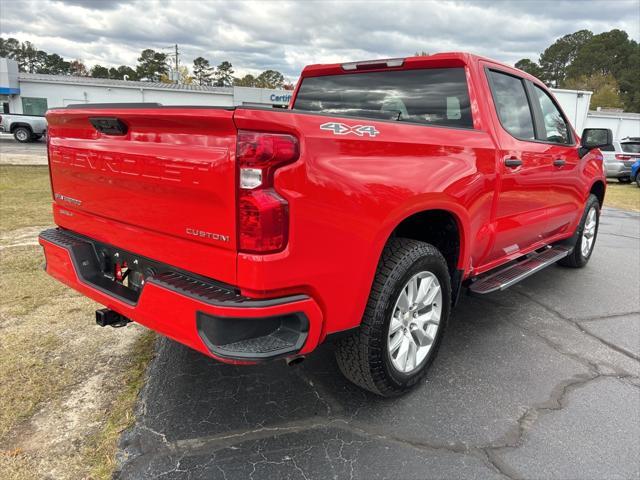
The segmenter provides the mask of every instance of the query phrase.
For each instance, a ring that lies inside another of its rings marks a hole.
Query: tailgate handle
[[[121,120],[115,117],[92,117],[88,119],[96,130],[104,134],[109,135],[122,136],[127,134],[128,128],[126,124]]]

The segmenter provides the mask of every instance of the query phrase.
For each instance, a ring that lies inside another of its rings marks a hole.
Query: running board
[[[571,253],[571,249],[563,246],[555,246],[538,253],[531,254],[523,260],[502,269],[494,273],[490,273],[485,276],[481,276],[468,287],[472,293],[479,294],[487,294],[496,291],[505,289],[539,271],[565,257]]]

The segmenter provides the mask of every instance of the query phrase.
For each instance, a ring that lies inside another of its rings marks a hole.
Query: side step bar
[[[524,259],[495,272],[480,277],[470,285],[469,289],[472,293],[479,294],[487,294],[496,291],[505,289],[539,271],[565,257],[571,253],[571,249],[564,246],[555,246],[538,253],[531,254]]]

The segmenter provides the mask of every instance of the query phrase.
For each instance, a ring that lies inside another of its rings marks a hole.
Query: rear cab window
[[[293,108],[298,111],[311,112],[348,117],[358,117],[419,124],[473,129],[473,123],[466,76],[464,68],[435,68],[410,70],[369,72],[303,78]]]

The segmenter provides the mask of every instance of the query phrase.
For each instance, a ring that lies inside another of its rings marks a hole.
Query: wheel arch
[[[389,222],[389,226],[385,231],[385,235],[380,244],[377,259],[381,256],[383,250],[390,239],[397,237],[409,238],[430,243],[440,250],[447,262],[451,278],[453,302],[457,301],[460,288],[468,262],[469,228],[468,212],[462,208],[460,204],[453,201],[432,199],[428,202],[416,204],[411,208],[404,209],[403,214],[395,216],[393,221]]]
[[[594,182],[590,189],[589,194],[594,194],[598,199],[601,208],[603,205],[606,187],[602,180],[598,180]]]
[[[27,123],[21,122],[15,122],[11,124],[10,129],[10,133],[14,133],[16,129],[20,127],[24,127],[28,129],[32,134],[33,132],[32,126]]]
[[[462,256],[464,241],[464,228],[459,217],[452,211],[440,208],[431,208],[411,213],[399,221],[389,235],[389,239],[395,237],[408,238],[425,242],[434,245],[444,256],[451,272],[455,271],[459,267]]]

